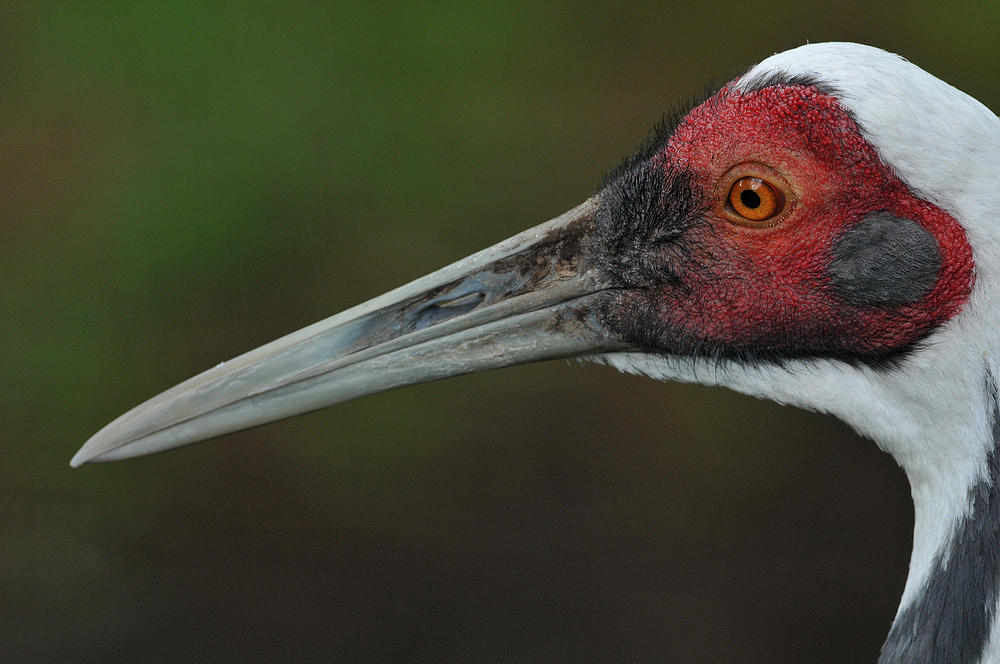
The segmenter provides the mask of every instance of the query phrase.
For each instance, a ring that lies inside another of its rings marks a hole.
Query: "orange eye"
[[[784,198],[780,190],[760,178],[748,176],[736,181],[731,187],[728,199],[733,211],[740,217],[753,222],[760,222],[765,221],[781,213],[784,208]]]

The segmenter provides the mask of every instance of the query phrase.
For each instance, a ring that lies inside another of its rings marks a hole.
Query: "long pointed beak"
[[[167,450],[382,391],[457,375],[543,360],[631,349],[601,322],[601,313],[614,288],[593,264],[589,247],[596,204],[588,201],[561,216],[402,287],[205,371],[127,412],[95,434],[70,461],[73,468],[90,461],[111,461]]]

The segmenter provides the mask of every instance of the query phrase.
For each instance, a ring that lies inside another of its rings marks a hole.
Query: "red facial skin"
[[[870,360],[886,359],[905,351],[958,312],[969,297],[973,281],[972,251],[961,225],[945,211],[915,196],[881,160],[837,100],[811,86],[778,86],[742,93],[728,86],[685,116],[655,161],[668,172],[692,172],[692,189],[711,209],[689,228],[670,262],[682,285],[663,283],[621,300],[616,318],[626,326],[655,325],[656,339],[645,333],[646,343],[670,352],[754,357],[822,355]],[[856,306],[846,301],[831,285],[829,271],[834,245],[845,229],[877,211],[916,221],[937,238],[942,266],[936,282],[920,301],[896,306]],[[785,211],[765,222],[743,222],[726,203],[732,183],[746,175],[763,178],[785,194]]]

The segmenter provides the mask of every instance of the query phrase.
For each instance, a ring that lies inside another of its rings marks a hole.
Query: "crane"
[[[71,461],[73,466],[158,452],[389,389],[456,375],[554,358],[581,357],[654,378],[725,386],[745,393],[836,415],[892,455],[907,474],[916,511],[912,555],[901,602],[880,657],[880,664],[1000,662],[997,604],[1000,599],[1000,221],[1000,119],[978,101],[883,49],[847,43],[809,44],[769,57],[674,121],[661,123],[638,149],[608,174],[595,196],[565,214],[395,290],[216,366],[131,410],[91,437]]]

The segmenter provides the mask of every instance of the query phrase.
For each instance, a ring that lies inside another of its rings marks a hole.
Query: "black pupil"
[[[745,190],[740,193],[740,199],[743,205],[750,209],[755,209],[760,206],[761,202],[760,196],[755,192],[751,190]]]

